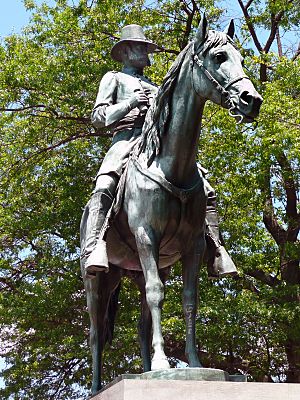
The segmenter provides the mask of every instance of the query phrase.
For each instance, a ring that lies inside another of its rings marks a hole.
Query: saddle
[[[172,194],[173,196],[178,198],[181,202],[181,203],[185,204],[191,196],[198,192],[202,188],[203,182],[200,175],[197,182],[190,188],[186,189],[182,189],[174,185],[170,182],[164,177],[160,175],[154,173],[142,167],[138,160],[137,156],[133,151],[130,155],[125,165],[125,167],[121,176],[117,187],[112,205],[108,212],[100,234],[100,237],[104,238],[109,228],[112,221],[118,214],[122,206],[125,189],[127,174],[129,166],[131,165],[140,173],[158,184],[164,189]]]

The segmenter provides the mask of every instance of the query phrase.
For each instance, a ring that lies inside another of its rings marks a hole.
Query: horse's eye
[[[214,58],[215,58],[216,61],[220,64],[226,61],[227,58],[225,53],[217,53]]]

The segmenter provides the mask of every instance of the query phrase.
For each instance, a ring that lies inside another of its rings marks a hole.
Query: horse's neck
[[[173,93],[171,105],[171,115],[167,130],[164,134],[162,139],[162,150],[160,155],[156,160],[156,164],[162,171],[166,177],[168,179],[178,186],[185,187],[193,183],[197,174],[196,160],[198,149],[198,141],[200,133],[201,120],[205,101],[195,94],[191,77],[192,71],[188,54],[182,65],[175,88]]]

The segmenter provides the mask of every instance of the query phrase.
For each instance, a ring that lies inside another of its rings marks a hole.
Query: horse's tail
[[[108,308],[106,323],[105,332],[106,332],[105,339],[105,343],[108,342],[111,346],[113,337],[114,331],[115,318],[118,310],[118,303],[119,295],[121,287],[121,282],[120,282],[115,290],[112,292],[109,303]]]

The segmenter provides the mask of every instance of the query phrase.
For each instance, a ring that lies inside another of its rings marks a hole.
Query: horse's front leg
[[[154,352],[151,365],[151,370],[166,369],[171,367],[164,352],[164,344],[161,327],[161,311],[164,294],[164,286],[159,276],[158,270],[159,248],[159,244],[157,236],[152,228],[139,227],[136,231],[135,236],[137,246],[142,267],[145,278],[146,296],[146,300],[152,316],[153,333],[152,344]]]
[[[197,242],[193,247],[190,252],[182,257],[183,273],[183,308],[186,325],[186,343],[185,352],[190,367],[202,367],[201,363],[200,363],[196,346],[195,324],[197,308],[199,273],[200,263],[201,263],[205,247],[205,241],[204,236],[197,240]]]

